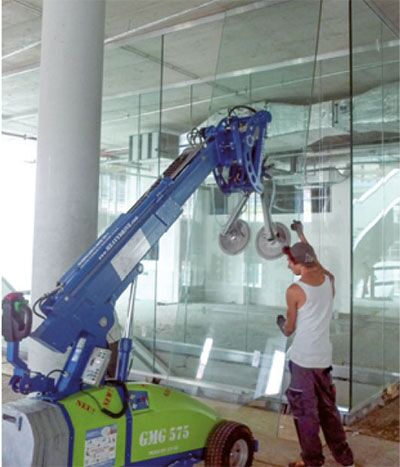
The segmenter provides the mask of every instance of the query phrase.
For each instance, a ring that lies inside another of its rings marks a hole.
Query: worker
[[[326,441],[336,461],[343,466],[354,466],[353,454],[348,444],[338,410],[335,404],[335,388],[332,382],[332,346],[330,340],[330,325],[334,293],[334,276],[320,265],[313,248],[306,239],[300,222],[294,222],[291,229],[297,232],[301,241],[283,249],[287,256],[289,269],[296,275],[300,276],[300,280],[290,285],[286,292],[287,309],[286,317],[278,314],[277,323],[283,333],[287,336],[294,334],[292,345],[288,351],[291,380],[286,393],[293,415],[301,451],[302,460],[289,463],[289,467],[324,466],[324,458],[319,433],[320,425]]]

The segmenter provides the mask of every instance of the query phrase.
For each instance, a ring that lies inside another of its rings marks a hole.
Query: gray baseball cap
[[[287,246],[283,248],[283,253],[287,255],[292,262],[297,263],[311,263],[316,261],[316,255],[311,245],[302,242],[298,242],[291,246],[292,247]]]

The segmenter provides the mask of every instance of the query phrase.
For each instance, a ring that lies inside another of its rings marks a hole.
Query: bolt
[[[106,317],[102,317],[99,321],[100,326],[102,327],[106,327],[108,322],[107,318]]]

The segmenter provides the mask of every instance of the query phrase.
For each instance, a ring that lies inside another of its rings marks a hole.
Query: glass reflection
[[[218,22],[168,34],[159,50],[163,80],[161,92],[157,91],[130,97],[130,125],[121,125],[121,131],[126,131],[130,154],[125,165],[103,162],[102,167],[100,225],[105,226],[134,203],[188,144],[186,135],[193,127],[214,124],[225,116],[229,107],[242,104],[269,110],[273,117],[265,144],[266,162],[274,183],[267,182],[268,199],[274,199],[270,211],[274,221],[289,226],[293,219],[300,219],[321,263],[336,275],[337,293],[331,330],[339,404],[345,408],[363,401],[385,383],[399,367],[393,343],[397,338],[399,287],[399,201],[396,195],[399,174],[398,145],[398,76],[395,72],[397,48],[376,17],[359,2],[355,2],[354,35],[353,131],[351,135],[348,58],[347,6],[325,2],[320,20],[312,2],[290,2],[291,15],[307,16],[308,27],[294,25],[284,13],[289,4],[277,4]],[[133,370],[135,376],[161,376],[171,384],[200,397],[231,402],[230,410],[239,410],[240,405],[258,402],[264,407],[278,407],[287,375],[282,364],[287,342],[275,325],[275,316],[285,311],[284,292],[292,280],[283,257],[267,261],[259,256],[255,243],[256,236],[264,222],[260,196],[251,194],[239,218],[249,226],[251,237],[247,248],[239,255],[227,255],[220,249],[219,236],[240,199],[240,195],[222,196],[213,177],[209,176],[185,205],[182,215],[143,261],[144,272],[139,278],[135,309],[134,338],[136,347]],[[171,65],[177,48],[194,47],[199,36],[208,43],[209,53],[204,74],[182,78],[182,73]],[[257,53],[247,54],[234,48],[229,38],[236,34],[244,35],[254,43]],[[259,31],[248,26],[260,23],[278,35],[273,41],[259,41]],[[128,291],[117,304],[120,321],[124,322],[128,298]],[[289,30],[302,41],[295,53],[287,35]],[[335,49],[328,37],[334,23],[339,43]],[[353,379],[353,401],[349,399],[349,378]],[[270,427],[273,433],[278,429],[278,419],[274,417]],[[368,352],[368,342],[376,342],[376,349]],[[279,32],[274,25],[279,16],[281,22]],[[354,349],[350,355],[350,338]],[[350,329],[351,312],[354,326]]]
[[[399,185],[400,177],[399,142],[399,44],[394,35],[363,2],[357,1],[353,3],[353,86],[355,95],[353,101],[353,142],[354,146],[352,191],[353,195],[353,229],[352,233],[353,249],[353,321],[352,338],[353,344],[352,405],[356,407],[370,397],[378,393],[387,383],[397,379],[399,372],[399,320],[400,298],[399,288],[400,260],[399,240],[400,236],[398,212],[400,208]],[[368,28],[360,26],[368,22]]]

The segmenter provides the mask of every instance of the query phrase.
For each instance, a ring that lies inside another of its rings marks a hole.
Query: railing
[[[368,233],[394,206],[400,202],[399,190],[400,184],[400,169],[394,169],[367,191],[359,198],[353,201],[354,217],[353,215],[355,237],[353,249],[354,251],[359,244]]]

